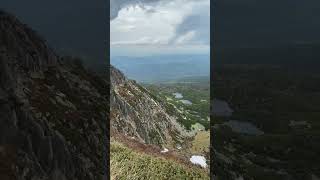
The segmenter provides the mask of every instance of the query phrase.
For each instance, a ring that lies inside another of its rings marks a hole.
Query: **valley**
[[[111,64],[113,65],[123,72],[128,78],[144,83],[164,83],[180,81],[188,80],[189,81],[204,80],[208,79],[210,72],[210,68],[209,55],[205,54],[173,54],[169,55],[154,55],[138,57],[134,56],[111,56]]]
[[[142,85],[152,92],[165,106],[168,112],[172,115],[178,117],[178,122],[182,124],[187,130],[197,130],[195,129],[207,130],[209,129],[210,121],[209,113],[210,109],[209,107],[210,105],[209,98],[210,100],[210,87],[209,82],[200,83],[194,82],[185,83],[187,82],[180,83],[176,82],[169,82],[171,83],[148,84]]]
[[[216,67],[214,73],[214,97],[224,101],[230,109],[226,108],[228,113],[215,112],[215,104],[221,107],[221,103],[214,103],[213,109],[214,117],[212,121],[213,140],[214,153],[214,161],[213,167],[215,170],[216,179],[232,179],[236,178],[249,179],[292,179],[297,180],[304,179],[308,180],[315,179],[320,176],[319,166],[320,138],[319,130],[320,126],[320,104],[319,87],[320,77],[319,73],[312,70],[314,67],[310,66],[310,70],[293,68],[295,67],[288,68],[292,64],[281,64],[273,63],[269,65],[264,64],[244,63],[237,63],[221,64]]]
[[[119,143],[124,147],[133,152],[134,158],[136,158],[135,154],[138,153],[140,158],[136,159],[141,162],[141,158],[152,158],[152,162],[157,162],[158,157],[166,161],[165,163],[177,163],[183,166],[191,167],[194,171],[205,172],[207,179],[209,175],[210,160],[209,145],[210,144],[209,127],[210,122],[209,115],[209,83],[194,83],[184,83],[184,81],[177,80],[178,82],[171,81],[167,83],[138,83],[137,81],[129,79],[118,69],[111,67],[111,120],[111,147]],[[113,163],[114,167],[120,164],[127,159],[117,159],[118,162]],[[121,152],[115,151],[111,153],[111,159],[116,156]],[[123,176],[120,171],[119,174],[115,174],[115,179]],[[131,172],[139,177],[143,177],[143,173],[139,174]],[[124,168],[130,168],[130,164],[125,163],[121,165],[128,164]],[[145,173],[152,173],[151,169]],[[193,176],[185,176],[190,178]],[[176,158],[171,159],[172,156]],[[149,161],[142,161],[147,163]]]
[[[199,82],[184,82],[180,81],[175,83],[171,82],[170,83],[150,84],[143,84],[162,104],[170,115],[176,118],[177,122],[179,123],[187,130],[188,134],[191,134],[191,140],[185,142],[189,145],[185,145],[181,150],[184,154],[188,156],[193,155],[200,155],[206,158],[208,164],[210,161],[210,153],[209,149],[210,143],[210,119],[209,115],[210,105],[209,98],[210,100],[210,87],[209,83]]]

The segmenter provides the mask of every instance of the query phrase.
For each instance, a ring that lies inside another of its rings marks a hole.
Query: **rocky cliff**
[[[139,139],[142,143],[161,145],[175,145],[183,142],[185,136],[183,132],[183,128],[177,123],[175,118],[170,116],[166,113],[165,109],[157,99],[157,97],[152,94],[146,89],[134,81],[127,79],[120,71],[113,67],[111,67],[111,87],[110,106],[111,106],[110,115],[111,135],[118,133],[124,134],[129,137]]]
[[[109,93],[107,81],[83,68],[77,59],[69,57],[60,57],[51,50],[43,39],[25,25],[21,23],[14,17],[4,12],[0,12],[0,179],[101,179],[105,177],[107,164],[105,156],[107,149],[107,122],[109,102],[108,101]]]

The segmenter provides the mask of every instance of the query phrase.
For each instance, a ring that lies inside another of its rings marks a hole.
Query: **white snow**
[[[169,151],[167,148],[163,148],[165,149],[161,151],[161,153],[165,153]]]
[[[206,162],[206,158],[204,156],[200,156],[194,155],[190,158],[190,161],[194,164],[200,165],[201,167],[206,168],[207,166]]]

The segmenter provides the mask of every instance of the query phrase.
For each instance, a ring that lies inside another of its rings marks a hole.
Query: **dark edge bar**
[[[213,123],[212,124],[213,119],[213,115],[212,111],[213,107],[213,100],[214,96],[213,91],[213,81],[214,53],[215,52],[214,49],[215,29],[215,16],[216,0],[212,0],[210,3],[210,179],[213,179],[214,173],[213,164],[214,160],[213,143],[213,134],[214,132],[212,131]]]
[[[106,47],[105,55],[105,59],[107,62],[106,72],[108,80],[108,89],[107,87],[106,91],[110,92],[110,84],[111,86],[110,79],[110,1],[106,1],[106,7],[107,11],[106,12],[107,16],[106,23],[106,32],[105,45],[106,43],[105,49]],[[110,96],[109,94],[107,101],[109,102],[109,106],[107,110],[108,114],[106,120],[107,120],[106,125],[106,131],[107,129],[106,136],[106,148],[104,160],[103,163],[106,165],[103,167],[107,168],[104,170],[108,173],[106,173],[108,176],[104,178],[105,180],[110,179],[110,115]]]

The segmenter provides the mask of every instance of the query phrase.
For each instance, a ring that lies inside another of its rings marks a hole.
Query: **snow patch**
[[[195,155],[190,158],[191,163],[199,165],[204,168],[208,167],[207,166],[206,162],[206,158],[203,156],[199,156]]]
[[[161,152],[161,153],[165,153],[169,151],[167,148],[164,148]]]

